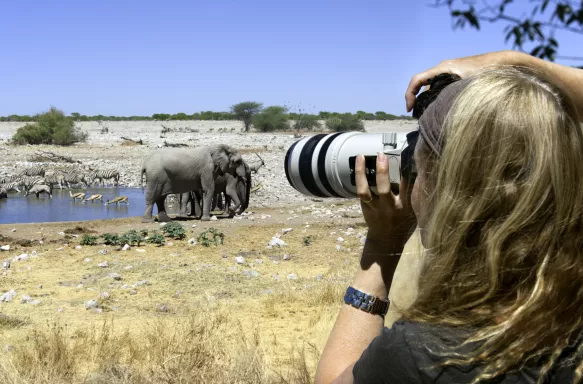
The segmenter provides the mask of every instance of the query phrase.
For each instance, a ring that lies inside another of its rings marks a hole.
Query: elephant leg
[[[176,194],[176,200],[178,201],[180,209],[180,217],[184,217],[188,216],[187,209],[188,202],[190,194],[190,192],[184,192],[186,193]]]
[[[225,206],[224,205],[222,192],[216,193],[216,197],[217,207],[218,210],[225,210]]]
[[[201,220],[204,221],[210,221],[210,215],[212,202],[214,195],[214,185],[213,187],[206,190],[203,190],[202,199],[203,197],[202,215]]]
[[[229,215],[234,215],[235,212],[240,209],[241,205],[241,202],[237,193],[237,190],[236,185],[229,185],[227,187],[225,195],[230,199],[233,201],[234,206],[231,210],[227,204],[225,211],[229,210]]]
[[[193,212],[193,216],[199,220],[202,216],[202,193],[199,191],[192,191],[191,208]]]
[[[142,220],[143,223],[149,223],[154,221],[153,217],[152,216],[153,210],[153,206],[156,199],[155,198],[155,191],[150,187],[151,188],[147,188],[146,195],[146,201],[144,214]],[[116,206],[120,205],[116,201]]]
[[[158,218],[159,222],[167,222],[171,221],[165,210],[165,202],[166,196],[164,196],[156,200],[156,204],[158,209]]]

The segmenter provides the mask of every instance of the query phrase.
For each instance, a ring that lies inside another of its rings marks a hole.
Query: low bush
[[[120,236],[116,234],[112,234],[106,233],[107,234],[103,234],[102,237],[104,240],[104,244],[107,245],[119,245],[120,241]]]
[[[18,129],[12,138],[12,143],[17,145],[32,144],[34,145],[41,144],[70,145],[79,142],[84,142],[87,138],[87,132],[82,132],[75,125],[73,118],[65,116],[61,110],[51,107],[49,111],[35,116],[35,123],[29,123]]]
[[[358,131],[364,131],[364,124],[362,120],[357,116],[349,114],[345,114],[337,116],[329,117],[326,121],[326,127],[330,130],[335,132]]]
[[[84,234],[80,242],[80,245],[87,246],[92,246],[97,245],[98,237],[99,236],[95,236]]]
[[[148,237],[146,241],[151,244],[155,244],[159,246],[161,246],[165,244],[165,238],[162,234],[158,233],[153,233],[152,235]]]
[[[271,106],[266,108],[260,113],[253,116],[253,126],[258,130],[262,132],[266,132],[281,131],[290,129],[290,124],[287,115],[287,108],[280,106]]]
[[[207,230],[203,232],[198,236],[197,241],[200,244],[207,247],[214,244],[216,246],[224,244],[224,239],[225,235],[221,232],[216,229],[211,227]]]
[[[166,236],[175,239],[183,239],[185,236],[185,231],[181,224],[180,224],[176,222],[168,222],[162,229],[162,230]]]
[[[318,118],[318,116],[314,115],[306,115],[308,114],[299,116],[294,123],[294,129],[298,131],[302,130],[306,130],[310,131],[321,128],[321,124]]]

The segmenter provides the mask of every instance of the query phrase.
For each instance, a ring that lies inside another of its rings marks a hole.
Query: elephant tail
[[[146,171],[146,170],[145,166],[142,166],[140,174],[140,184],[142,189],[142,193],[144,193],[144,180],[143,182],[144,175]]]

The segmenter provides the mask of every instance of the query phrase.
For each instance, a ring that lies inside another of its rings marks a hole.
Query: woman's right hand
[[[464,78],[474,75],[493,65],[509,64],[515,61],[515,55],[521,55],[521,53],[512,51],[495,52],[444,61],[432,68],[413,76],[406,91],[405,97],[406,101],[407,112],[412,111],[417,95],[422,87],[429,84],[430,79],[442,73],[452,73]]]

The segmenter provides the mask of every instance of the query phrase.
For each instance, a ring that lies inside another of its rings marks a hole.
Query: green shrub
[[[298,131],[301,130],[306,130],[310,131],[312,130],[321,128],[321,124],[317,115],[301,115],[294,121],[294,129]]]
[[[231,114],[235,116],[239,120],[243,121],[245,127],[245,131],[249,131],[254,115],[261,111],[263,104],[258,102],[250,101],[245,101],[231,106]],[[203,117],[201,112],[201,119]]]
[[[98,236],[95,236],[84,234],[80,242],[80,245],[92,246],[97,245]]]
[[[290,126],[288,118],[286,114],[287,112],[287,108],[280,106],[271,106],[266,108],[260,113],[256,114],[253,118],[253,126],[258,130],[262,132],[271,132],[281,130],[286,130],[290,129]]]
[[[344,115],[329,117],[326,121],[326,127],[330,130],[335,132],[356,131],[364,131],[364,124],[362,120],[357,116],[349,114],[342,114]]]
[[[175,239],[183,239],[185,236],[185,231],[181,224],[177,222],[168,222],[162,229],[162,230],[166,236]]]
[[[107,245],[119,245],[120,241],[120,236],[116,234],[112,234],[106,233],[107,234],[103,234],[102,237],[104,240],[104,244]]]
[[[148,237],[146,241],[149,243],[159,245],[157,246],[161,246],[164,245],[165,241],[165,239],[163,235],[159,233],[154,233],[149,237]]]
[[[144,237],[141,233],[136,230],[131,230],[122,235],[120,239],[123,240],[123,244],[117,244],[119,245],[123,245],[128,244],[134,246],[139,246],[140,244],[144,242]]]
[[[224,239],[225,235],[221,232],[216,229],[211,227],[207,230],[203,232],[198,236],[197,241],[200,244],[206,247],[208,247],[213,244],[216,246],[224,244]]]
[[[87,140],[87,132],[81,132],[76,126],[73,118],[65,116],[61,110],[51,107],[49,111],[35,116],[35,123],[30,123],[18,129],[12,138],[12,142],[17,145],[30,144],[44,144],[69,145]]]
[[[313,236],[309,235],[303,238],[303,245],[306,246],[310,246],[312,244],[313,240]]]

